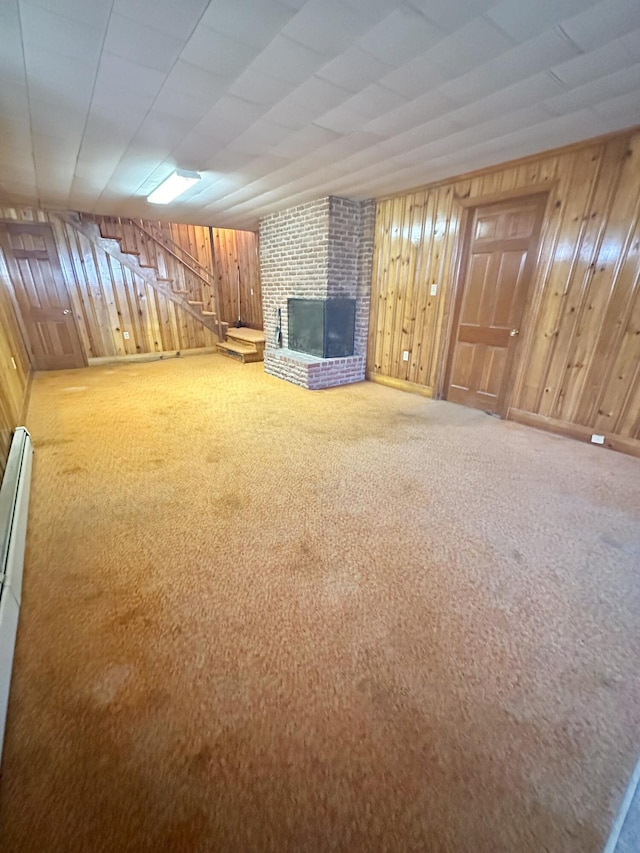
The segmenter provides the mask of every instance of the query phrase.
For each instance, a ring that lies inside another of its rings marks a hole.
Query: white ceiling
[[[360,198],[378,196],[640,123],[640,0],[223,0],[0,0],[0,194],[16,202],[105,213],[252,229],[266,213],[329,194]],[[163,209],[146,203],[145,196],[176,167],[201,171],[203,180],[182,199]]]

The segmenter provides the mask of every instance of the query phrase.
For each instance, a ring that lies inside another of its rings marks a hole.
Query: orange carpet
[[[44,374],[35,378],[28,420],[36,448],[22,610],[0,788],[0,845],[6,853],[29,851],[426,851],[440,853],[599,853],[640,747],[640,461],[487,417],[482,413],[368,384],[311,393],[215,355],[185,359]]]

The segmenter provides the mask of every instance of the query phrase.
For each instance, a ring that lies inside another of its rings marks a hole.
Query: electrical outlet
[[[125,331],[123,333],[123,337],[126,341],[127,340],[131,337],[130,336],[129,332]]]
[[[591,443],[597,444],[599,445],[603,445],[605,441],[605,436],[603,435],[596,434],[592,434],[591,439]]]
[[[250,295],[253,296],[254,294],[254,289],[252,288],[250,288]]]
[[[408,361],[409,359],[409,351],[403,351],[403,361]]]
[[[430,296],[435,296],[437,295],[438,285],[436,284],[431,284],[430,289]]]

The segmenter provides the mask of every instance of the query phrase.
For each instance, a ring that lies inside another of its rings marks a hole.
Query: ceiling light
[[[148,202],[156,204],[167,204],[182,194],[201,179],[201,175],[197,172],[184,170],[176,170],[159,185],[147,198]]]

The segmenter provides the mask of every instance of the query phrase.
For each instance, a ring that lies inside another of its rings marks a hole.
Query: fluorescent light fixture
[[[201,179],[201,175],[197,172],[184,170],[176,170],[159,185],[147,198],[148,202],[156,204],[165,204],[169,203],[182,194]]]

